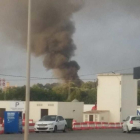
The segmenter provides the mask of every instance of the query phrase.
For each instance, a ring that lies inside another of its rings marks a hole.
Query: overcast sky
[[[136,66],[140,66],[140,20],[140,0],[85,0],[83,8],[78,12],[74,14],[72,19],[75,23],[76,31],[73,37],[75,43],[77,48],[75,55],[71,60],[76,60],[79,64],[81,68],[79,71],[79,75],[84,75],[88,74],[114,71],[122,69],[128,69],[130,70],[120,72],[132,72],[132,68]],[[4,37],[2,33],[0,33],[0,74],[17,75],[26,75],[26,50],[22,50],[18,48],[18,44],[13,46],[6,42]],[[42,64],[42,58],[36,58],[32,56],[31,67],[31,76],[38,77],[54,77],[51,71],[46,71]],[[26,81],[21,78],[16,78],[0,76],[2,78],[4,78],[12,84],[10,85],[16,85],[20,86],[26,84]],[[53,80],[32,80],[31,84],[37,83],[41,83],[56,82]],[[80,78],[84,79],[92,79],[96,78],[96,75],[86,76]]]

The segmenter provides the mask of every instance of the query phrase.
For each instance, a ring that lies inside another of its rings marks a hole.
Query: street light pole
[[[31,53],[30,55],[31,49],[31,0],[28,0],[28,24],[27,39],[27,73],[26,77],[27,75],[26,80],[27,80],[26,83],[27,81],[26,86],[26,96],[25,111],[25,125],[24,136],[24,140],[28,140],[29,136],[29,110],[30,94],[30,65],[31,55],[30,57]]]

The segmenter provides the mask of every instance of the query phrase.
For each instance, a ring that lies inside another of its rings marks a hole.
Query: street
[[[120,132],[122,131],[120,130],[86,130],[84,131],[72,131],[65,133],[58,132],[56,133],[38,133],[40,134],[32,133],[30,135],[29,140],[46,140],[44,139],[51,140],[138,140],[140,137],[140,132],[134,132],[130,134]],[[0,139],[3,140],[23,140],[23,135],[21,134],[8,134],[6,135],[0,135]]]

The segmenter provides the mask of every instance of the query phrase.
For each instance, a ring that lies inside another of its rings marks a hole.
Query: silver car
[[[34,127],[35,132],[37,133],[42,132],[46,132],[44,131],[48,132],[52,132],[61,131],[65,132],[66,131],[66,127],[67,123],[65,119],[61,116],[51,115],[46,116],[42,117],[38,122],[37,121]]]

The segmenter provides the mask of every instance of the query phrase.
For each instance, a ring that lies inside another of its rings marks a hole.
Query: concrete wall
[[[83,116],[83,122],[89,121],[89,115],[93,115],[93,122],[109,122],[109,112],[103,112],[99,113],[85,113]]]
[[[0,108],[5,108],[7,112],[8,111],[11,111],[10,106],[10,102],[6,101],[0,101]]]
[[[89,111],[91,111],[93,106],[96,106],[93,104],[84,104],[84,112]]]
[[[82,102],[30,102],[30,114],[29,118],[34,120],[34,122],[38,121],[41,117],[41,109],[48,109],[48,114],[51,115],[61,115],[65,118],[73,118],[78,121],[81,122],[82,122],[83,118],[83,111],[84,103]],[[23,107],[23,108],[17,110],[17,107],[16,110],[15,109],[11,109],[11,105],[12,101],[0,101],[0,108],[5,108],[7,112],[8,111],[21,111],[24,113],[25,112],[24,109],[24,105]],[[22,103],[24,104],[24,102],[20,102]]]
[[[119,122],[120,120],[120,103],[121,105],[120,101],[121,87],[120,83],[121,79],[121,76],[119,75],[109,74],[111,75],[107,74],[109,75],[98,75],[98,82],[97,99],[97,109],[100,110],[109,110],[110,112],[110,122]]]
[[[99,117],[99,122],[109,122],[110,121],[109,118],[110,115],[109,112],[104,112],[100,114]]]
[[[120,122],[124,119],[129,115],[136,115],[137,113],[137,80],[135,80],[133,79],[133,75],[129,74],[125,74],[121,75],[117,74],[102,74],[98,76],[98,82],[97,105],[97,109],[100,110],[109,110],[110,112],[110,122]]]
[[[57,115],[58,113],[58,102],[31,102],[30,105],[30,119],[32,119],[36,122],[37,121],[41,118],[41,109],[48,109],[48,115]]]
[[[137,108],[137,80],[135,80],[133,79],[133,75],[122,75],[122,80],[121,84],[122,86],[121,90],[122,94],[121,103],[121,121],[125,119],[126,119],[127,116],[132,115],[137,115],[137,110],[136,112]]]
[[[62,102],[59,102],[58,105],[58,115],[62,115],[64,118],[72,118],[79,122],[82,122],[83,120],[83,111],[84,103],[80,102],[64,102],[66,103]]]

